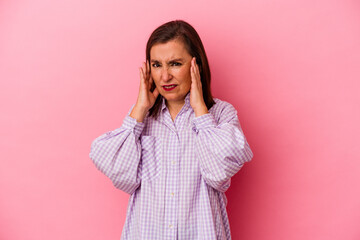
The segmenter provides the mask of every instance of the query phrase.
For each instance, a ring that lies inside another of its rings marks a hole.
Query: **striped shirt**
[[[227,200],[225,192],[230,186],[231,177],[238,172],[245,162],[251,161],[253,155],[240,126],[235,108],[230,104],[215,98],[215,104],[209,109],[209,113],[196,117],[190,103],[190,92],[185,99],[185,103],[173,122],[164,99],[157,119],[147,116],[143,122],[138,122],[133,118],[129,116],[130,110],[120,127],[112,131],[105,133],[94,140],[91,145],[90,157],[97,168],[103,173],[110,178],[114,186],[130,195],[125,224],[122,231],[121,240],[128,240],[204,240],[227,240],[231,239],[230,227],[226,210]]]

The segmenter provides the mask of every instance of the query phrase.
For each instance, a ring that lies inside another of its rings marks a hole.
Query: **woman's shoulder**
[[[229,121],[235,117],[237,117],[237,111],[232,104],[224,100],[221,100],[217,98],[213,98],[215,102],[215,104],[209,109],[209,113],[211,113],[214,117],[217,123],[219,123],[225,121]]]

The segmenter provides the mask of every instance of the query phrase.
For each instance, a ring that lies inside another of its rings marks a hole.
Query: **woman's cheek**
[[[191,77],[190,68],[188,67],[184,67],[184,68],[178,71],[178,75],[181,76],[182,79],[186,79],[190,77]]]
[[[156,71],[153,71],[151,74],[151,76],[156,85],[158,85],[159,74],[156,73]]]

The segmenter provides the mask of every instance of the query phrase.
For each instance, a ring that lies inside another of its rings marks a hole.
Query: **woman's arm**
[[[141,146],[139,138],[144,126],[144,123],[138,122],[133,118],[128,115],[125,118],[121,127],[113,131],[108,132],[100,136],[93,141],[91,145],[91,150],[89,155],[93,162],[100,171],[110,178],[115,187],[129,194],[132,194],[140,184],[141,178],[139,171],[139,166],[141,154]]]
[[[214,115],[210,113],[197,117],[193,119],[194,129],[197,133],[195,148],[200,167],[201,173],[207,184],[221,192],[225,192],[229,188],[231,177],[237,173],[244,164],[252,159],[253,155],[240,126],[235,108],[230,104],[226,102],[219,102],[220,106],[216,106],[219,111],[220,119],[216,122]]]
[[[94,140],[91,146],[91,151],[89,155],[98,169],[111,179],[115,187],[131,194],[135,191],[140,184],[141,178],[141,168],[139,168],[141,153],[141,146],[139,138],[144,127],[144,120],[148,111],[153,105],[159,93],[157,89],[152,92],[150,91],[153,80],[150,73],[150,67],[149,62],[145,63],[139,68],[140,80],[139,92],[136,104],[131,108],[121,127],[113,131],[104,134]]]

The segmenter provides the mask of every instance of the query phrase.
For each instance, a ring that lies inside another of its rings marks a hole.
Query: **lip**
[[[162,88],[166,91],[170,91],[176,88],[178,86],[175,84],[172,84],[168,85],[163,85]],[[164,88],[168,86],[174,86],[170,88]]]

